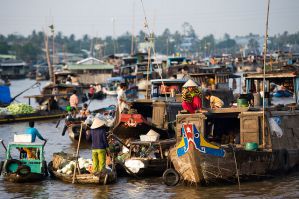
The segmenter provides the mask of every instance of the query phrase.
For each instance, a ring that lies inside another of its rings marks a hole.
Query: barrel
[[[248,107],[249,106],[248,101],[247,99],[242,98],[240,99],[241,98],[237,99],[237,106],[240,107]]]

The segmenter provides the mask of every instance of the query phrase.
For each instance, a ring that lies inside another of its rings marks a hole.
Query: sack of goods
[[[79,158],[78,160],[80,171],[84,172],[83,173],[87,171],[90,173],[92,169],[92,160],[90,159]],[[70,161],[69,163],[65,165],[62,169],[58,169],[57,172],[60,173],[66,174],[69,175],[73,174],[73,173],[75,166],[76,162],[74,161]]]
[[[159,139],[160,134],[151,129],[146,135],[140,135],[140,140],[143,141],[158,141]]]

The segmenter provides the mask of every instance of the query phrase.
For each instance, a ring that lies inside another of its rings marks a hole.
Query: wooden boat
[[[130,171],[136,175],[141,176],[161,176],[167,167],[169,162],[168,157],[169,148],[175,144],[175,139],[163,139],[156,141],[134,141],[130,142],[129,151],[129,156],[124,160],[124,164]],[[138,149],[142,149],[139,152]]]
[[[104,92],[100,91],[93,94],[93,95],[89,93],[88,94],[89,99],[99,99],[100,100],[106,97],[106,94]]]
[[[84,117],[74,118],[70,115],[67,115],[65,119],[65,126],[63,131],[62,134],[63,136],[65,133],[65,131],[67,131],[69,138],[73,141],[78,141],[81,127],[81,123],[85,121],[87,119]],[[92,114],[96,114],[99,113],[104,115],[107,114],[113,117],[114,117],[115,112],[116,110],[116,106],[112,105],[111,106],[99,109],[92,111]],[[87,139],[86,131],[89,130],[89,125],[84,125],[83,129],[82,130],[82,141],[92,141]]]
[[[267,177],[271,177],[297,169],[299,165],[299,142],[298,121],[299,117],[298,104],[298,94],[299,88],[297,87],[299,79],[296,71],[283,71],[278,71],[267,72],[265,78],[265,84],[284,82],[294,94],[291,98],[294,103],[286,105],[279,105],[268,107],[266,104],[275,104],[273,99],[268,98],[269,86],[266,87],[265,94],[265,102],[266,108],[263,110],[260,103],[254,103],[256,107],[250,108],[225,108],[213,110],[208,110],[208,112],[193,114],[178,114],[176,134],[177,140],[176,146],[170,150],[170,158],[175,168],[182,180],[194,183],[205,184],[224,183],[234,183],[238,181],[253,180],[259,179]],[[256,73],[254,74],[246,74],[245,79],[247,91],[253,90],[258,92],[259,85],[263,80],[263,74]]]
[[[58,118],[63,117],[61,116],[65,115],[65,111],[61,110],[57,110],[45,111],[39,110],[34,113],[28,114],[9,115],[0,115],[0,124],[3,124],[15,122],[24,122],[31,121],[46,120]]]
[[[84,184],[99,184],[103,185],[115,183],[117,178],[116,172],[114,171],[108,171],[108,172],[98,176],[91,174],[77,174],[75,179],[75,183]],[[53,165],[52,161],[51,161],[48,166],[48,169],[51,176],[55,178],[68,183],[72,183],[73,179],[73,174],[70,175],[59,173],[53,167]]]
[[[6,160],[0,164],[2,165],[0,173],[2,174],[5,181],[17,182],[18,183],[29,182],[40,181],[46,178],[48,174],[46,162],[44,156],[44,143],[20,143],[12,142],[14,143],[9,143],[8,147],[6,151]],[[12,156],[15,153],[11,151],[17,150],[21,149],[20,154],[20,158],[13,159]],[[31,151],[33,155],[29,159],[29,155],[24,151],[25,148]]]

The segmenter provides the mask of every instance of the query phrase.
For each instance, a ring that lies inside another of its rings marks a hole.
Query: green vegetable
[[[9,105],[7,108],[7,109],[12,115],[23,114],[27,114],[34,113],[35,111],[32,106],[22,103],[16,103]]]

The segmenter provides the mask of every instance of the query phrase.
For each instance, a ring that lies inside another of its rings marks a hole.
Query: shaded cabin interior
[[[260,147],[267,148],[271,145],[271,140],[269,131],[267,127],[267,120],[264,133],[262,130],[263,125],[262,122],[262,111],[250,111],[246,108],[224,108],[216,110],[210,110],[206,113],[186,114],[178,114],[176,119],[177,119],[176,133],[177,143],[182,139],[181,128],[183,123],[193,123],[197,128],[203,135],[206,141],[210,142],[217,145],[223,145],[234,144],[240,147],[245,146],[246,143],[251,142],[256,142]]]
[[[267,72],[265,75],[265,98],[269,99],[269,104],[277,104],[294,103],[298,103],[299,99],[298,100],[299,84],[299,77],[296,71],[270,71],[272,72]],[[263,73],[246,73],[248,74],[244,74],[246,87],[246,93],[250,93],[250,92],[254,93],[263,92]],[[272,85],[277,85],[282,86],[287,90],[291,92],[293,94],[289,97],[283,97],[284,101],[280,100],[277,97],[273,96],[274,91]]]

